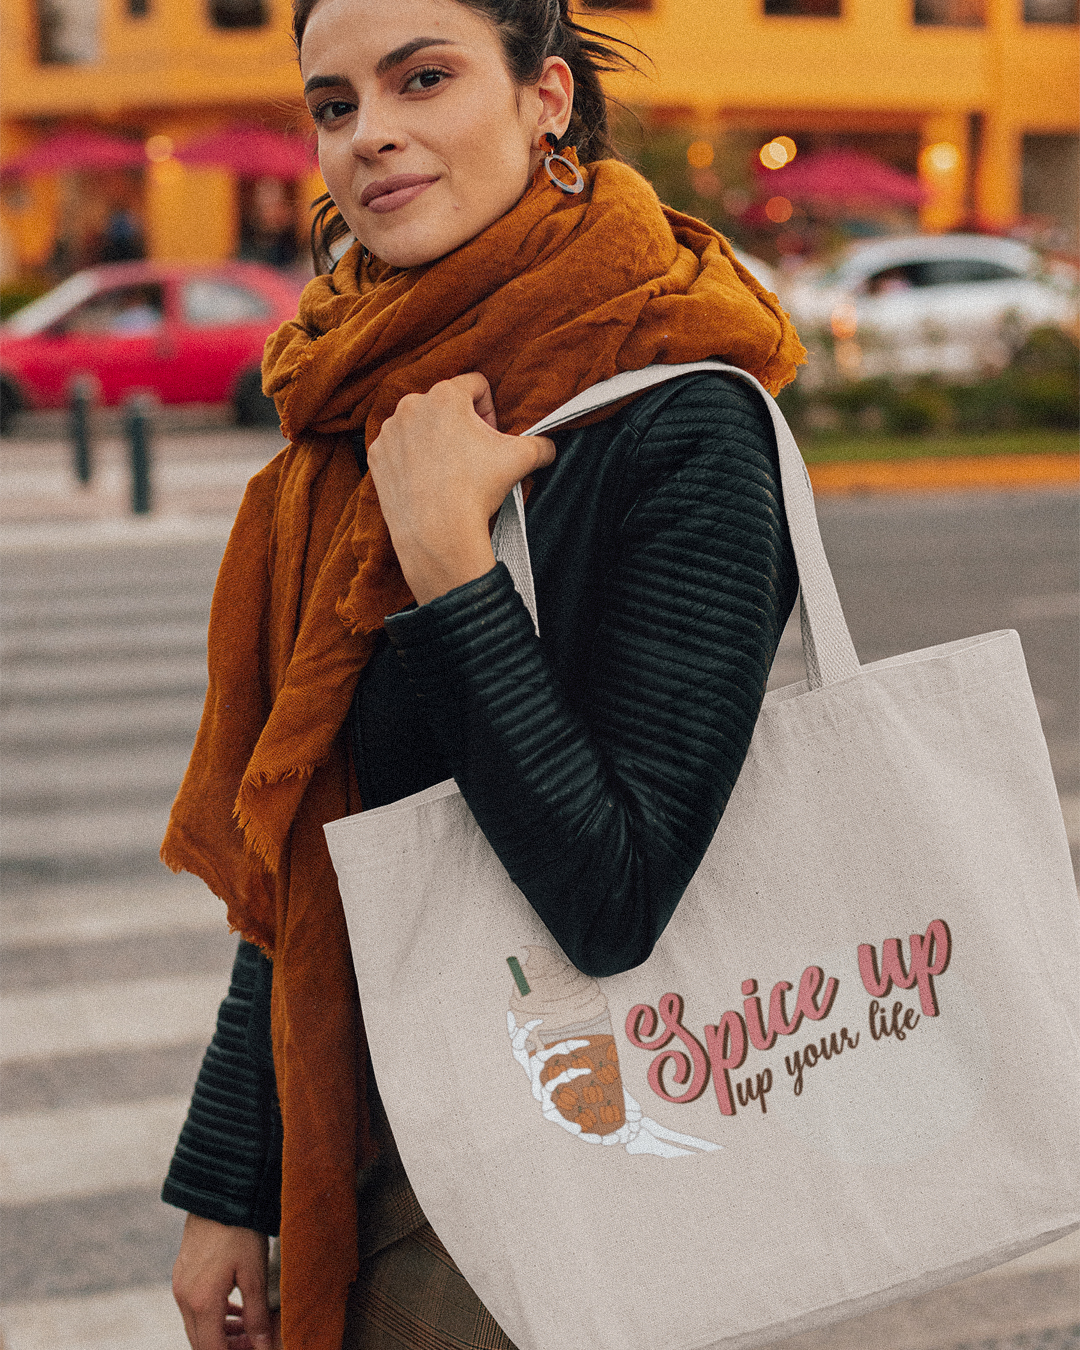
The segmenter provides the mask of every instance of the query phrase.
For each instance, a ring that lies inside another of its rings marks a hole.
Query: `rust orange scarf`
[[[341,904],[320,826],[359,808],[340,731],[383,618],[410,601],[369,476],[361,480],[347,433],[363,427],[369,445],[402,396],[463,372],[481,371],[491,384],[500,430],[517,434],[578,392],[621,371],[719,356],[750,371],[774,392],[790,380],[805,354],[779,303],[734,260],[726,242],[708,226],[662,207],[648,183],[624,163],[604,161],[586,167],[586,191],[568,197],[540,172],[515,208],[476,238],[434,264],[403,271],[366,263],[355,245],[330,275],[316,278],[304,291],[298,317],[269,338],[264,361],[264,386],[275,398],[290,445],[250,482],[224,556],[210,614],[208,696],[192,759],[173,809],[161,856],[170,867],[195,872],[227,903],[229,924],[273,957],[273,1047],[284,1123],[282,1250],[283,1335],[287,1350],[340,1350],[346,1289],[356,1272],[354,1183],[357,1164],[372,1157],[363,1087],[366,1050]]]

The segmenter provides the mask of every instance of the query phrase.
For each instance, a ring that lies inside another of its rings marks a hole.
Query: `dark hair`
[[[574,79],[574,96],[570,122],[559,146],[574,145],[582,163],[605,158],[621,158],[613,144],[608,121],[607,100],[599,77],[603,73],[637,68],[631,58],[609,44],[613,40],[626,49],[641,55],[632,45],[578,25],[569,15],[568,0],[457,0],[490,20],[499,36],[511,76],[518,85],[532,84],[539,78],[545,59],[556,55],[566,62]],[[331,270],[333,245],[351,232],[328,193],[312,203],[319,207],[311,226],[312,252],[317,272]],[[316,0],[293,0],[293,29],[297,52]]]

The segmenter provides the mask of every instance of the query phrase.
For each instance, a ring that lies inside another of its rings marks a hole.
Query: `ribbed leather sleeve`
[[[202,1063],[191,1104],[162,1192],[163,1201],[205,1218],[274,1235],[280,1228],[281,1128],[270,1045],[269,1021],[271,964],[256,948],[241,940],[235,959],[229,991],[219,1010],[215,1033]]]
[[[711,376],[680,381],[634,403],[614,428],[597,427],[556,438],[564,491],[550,504],[555,482],[540,475],[527,511],[537,584],[540,639],[503,566],[433,602],[391,617],[385,625],[451,773],[501,861],[576,967],[595,977],[621,972],[646,960],[710,843],[745,757],[779,638],[798,585],[782,512],[775,442],[767,412],[757,394],[726,378]],[[618,438],[613,472],[604,477],[592,452],[605,436]],[[576,567],[587,571],[568,592],[564,570]],[[592,539],[575,539],[574,514]]]

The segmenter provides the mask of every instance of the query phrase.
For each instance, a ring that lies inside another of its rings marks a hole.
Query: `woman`
[[[780,504],[775,446],[766,409],[749,389],[714,374],[678,380],[550,439],[519,434],[573,394],[621,370],[721,355],[779,389],[803,354],[787,319],[707,226],[662,210],[647,183],[612,157],[598,72],[616,58],[547,0],[297,0],[294,31],[332,205],[323,241],[357,240],[305,293],[298,318],[269,340],[263,373],[292,445],[251,482],[223,562],[212,608],[207,709],[162,851],[168,864],[197,872],[227,902],[230,922],[245,938],[164,1195],[190,1213],[173,1282],[191,1342],[201,1350],[268,1345],[266,1234],[275,1232],[280,1195],[282,1332],[286,1347],[509,1346],[426,1224],[403,1173],[370,1071],[341,908],[320,826],[329,819],[394,800],[453,775],[499,857],[574,963],[594,976],[630,968],[646,958],[707,848],[742,762],[796,582]],[[513,483],[530,483],[527,513],[542,640],[492,550],[488,524]],[[235,1283],[243,1295],[243,1322],[226,1301]]]

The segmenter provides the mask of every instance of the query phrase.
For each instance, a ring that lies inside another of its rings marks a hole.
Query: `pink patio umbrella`
[[[309,172],[315,165],[314,155],[306,142],[299,137],[255,127],[234,126],[214,132],[178,149],[174,158],[188,165],[226,168],[241,177],[295,179]]]
[[[0,166],[0,173],[4,178],[23,177],[54,172],[115,169],[143,165],[146,161],[142,143],[89,130],[68,130],[43,139],[20,155]]]
[[[918,204],[928,197],[927,189],[912,175],[906,174],[869,155],[843,148],[802,155],[784,167],[774,170],[759,166],[757,174],[760,187],[771,194],[792,198],[840,201],[851,200],[869,200]]]

